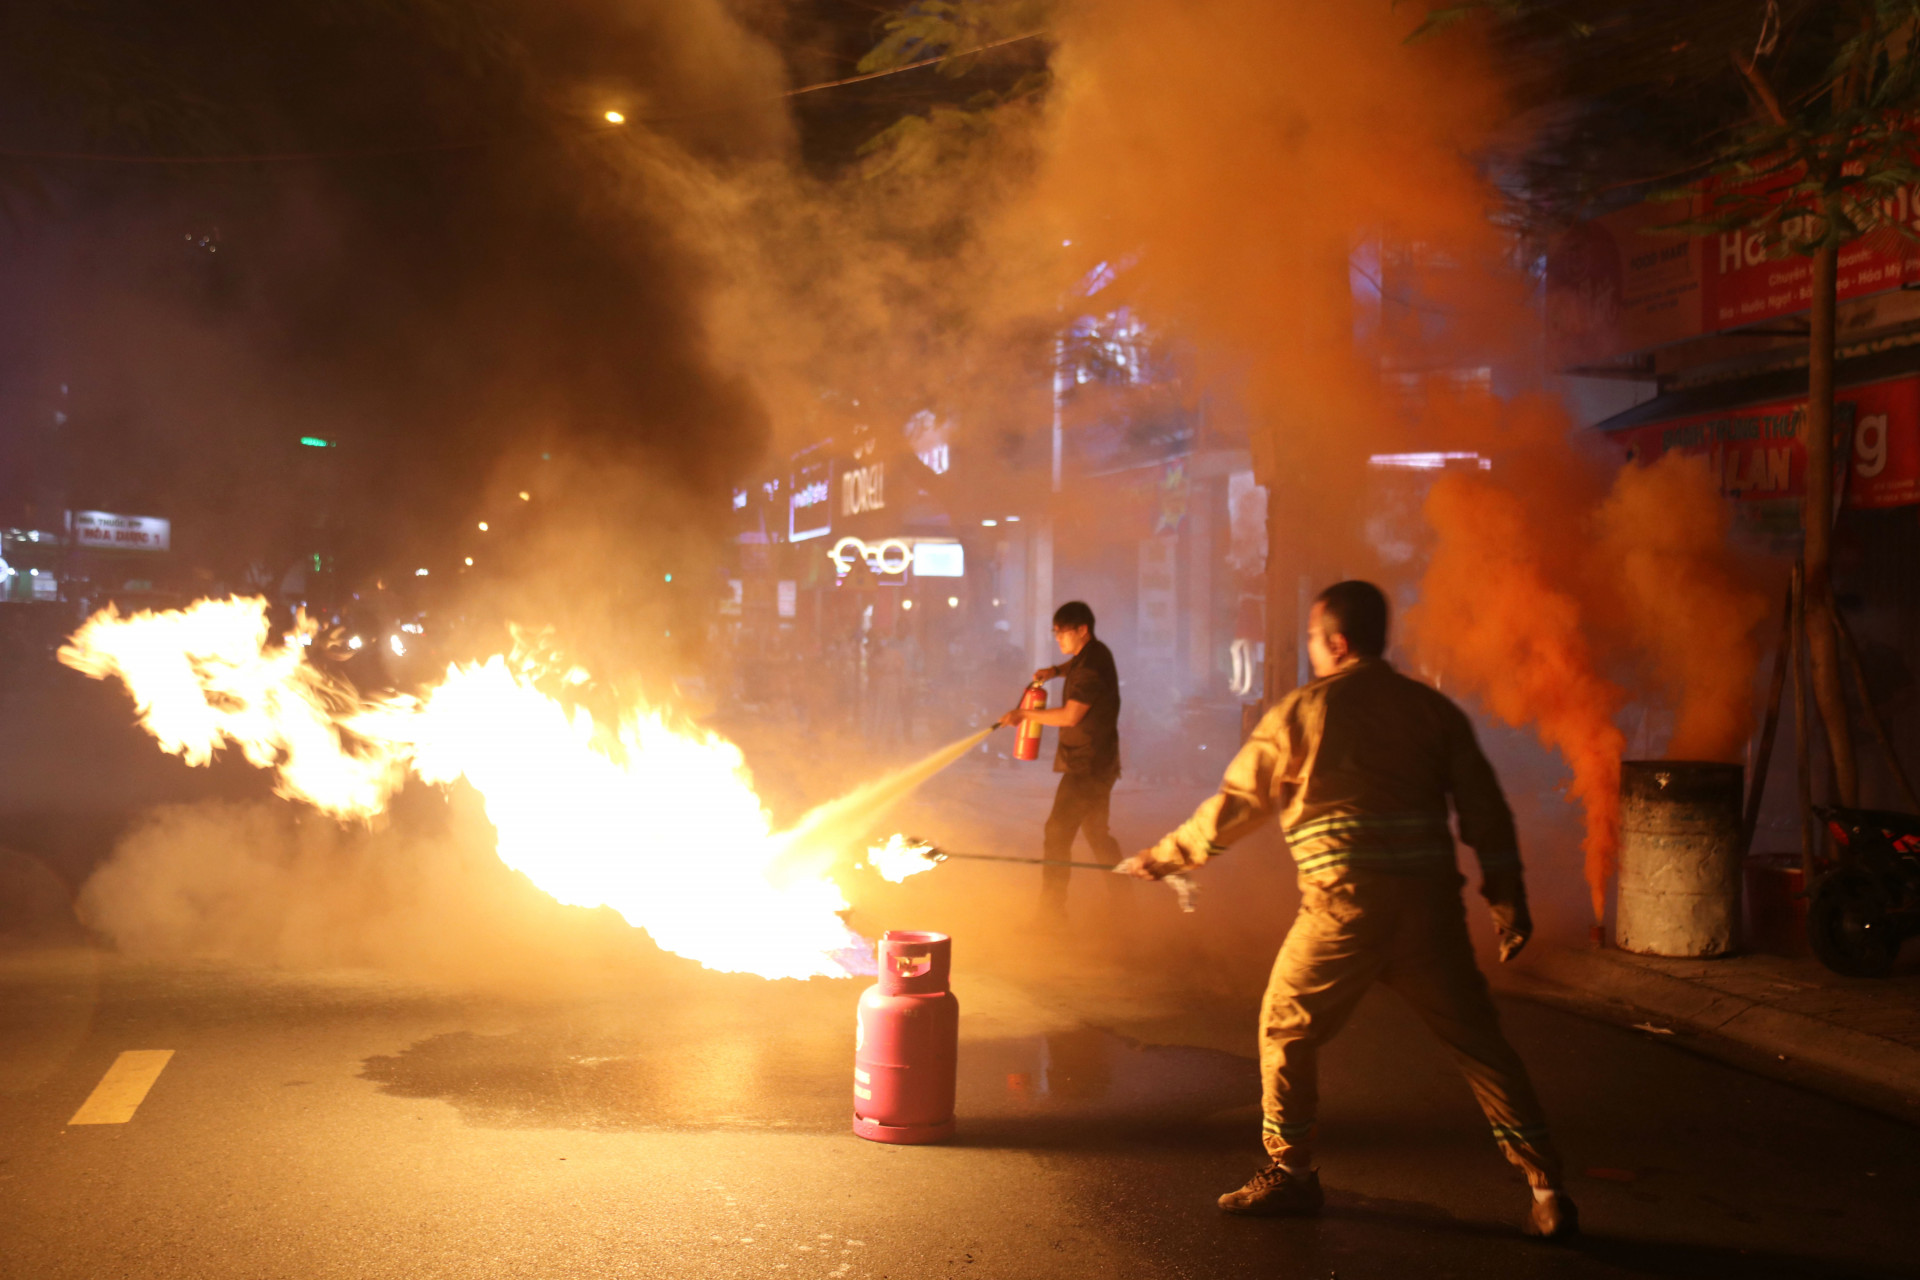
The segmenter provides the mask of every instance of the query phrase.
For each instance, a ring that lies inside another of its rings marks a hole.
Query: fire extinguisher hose
[[[1002,862],[1026,865],[1058,865],[1081,869],[1087,869],[1110,872],[1114,869],[1112,865],[1083,861],[957,852],[939,849],[938,853],[943,860],[952,859]]]

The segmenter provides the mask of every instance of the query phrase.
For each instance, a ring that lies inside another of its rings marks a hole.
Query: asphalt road
[[[1913,1275],[1919,1262],[1917,1134],[1886,1119],[1690,1056],[1651,1037],[1523,1003],[1505,1007],[1509,1030],[1533,1067],[1569,1158],[1589,1233],[1577,1248],[1550,1247],[1519,1236],[1525,1187],[1501,1159],[1447,1058],[1388,992],[1375,992],[1327,1057],[1322,1169],[1330,1204],[1319,1221],[1225,1220],[1212,1202],[1258,1166],[1251,996],[1165,983],[1131,1002],[1121,967],[1077,966],[1072,983],[971,962],[961,938],[956,989],[964,1005],[960,1134],[951,1144],[917,1149],[872,1145],[849,1134],[852,1008],[862,981],[761,982],[654,955],[591,991],[503,998],[353,974],[129,962],[79,946],[17,945],[0,951],[0,1273],[8,1277],[756,1277],[1400,1277]],[[128,1122],[68,1125],[121,1051],[174,1051]]]

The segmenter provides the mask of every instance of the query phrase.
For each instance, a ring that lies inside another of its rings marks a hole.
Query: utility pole
[[[1064,438],[1063,419],[1066,388],[1066,337],[1062,332],[1055,335],[1051,406],[1051,476],[1049,509],[1033,536],[1031,589],[1034,606],[1032,613],[1032,656],[1036,667],[1049,665],[1052,652],[1051,623],[1053,608],[1054,519],[1053,508],[1063,487]]]

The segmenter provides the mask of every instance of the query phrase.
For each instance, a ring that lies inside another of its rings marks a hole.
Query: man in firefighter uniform
[[[1475,849],[1505,962],[1526,944],[1531,928],[1511,812],[1465,715],[1437,690],[1397,673],[1384,659],[1389,607],[1372,583],[1348,581],[1322,591],[1309,614],[1309,652],[1315,679],[1271,708],[1226,772],[1222,787],[1179,828],[1125,866],[1137,877],[1155,878],[1201,866],[1276,814],[1297,868],[1303,901],[1274,966],[1259,1021],[1264,1145],[1272,1161],[1243,1187],[1219,1198],[1226,1212],[1272,1216],[1316,1213],[1323,1199],[1311,1149],[1318,1104],[1317,1057],[1377,978],[1398,991],[1451,1050],[1491,1125],[1494,1140],[1533,1188],[1528,1233],[1556,1238],[1578,1232],[1577,1210],[1562,1188],[1560,1165],[1525,1068],[1506,1039],[1469,941],[1448,813],[1450,798],[1462,839]]]

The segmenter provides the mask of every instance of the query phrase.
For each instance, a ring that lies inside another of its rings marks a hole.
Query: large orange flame
[[[817,814],[791,832],[778,832],[758,798],[739,748],[717,735],[676,723],[661,709],[635,703],[607,726],[537,688],[540,671],[530,660],[501,656],[450,668],[424,695],[364,697],[308,662],[301,644],[271,638],[266,601],[238,597],[123,617],[110,607],[87,621],[60,652],[60,661],[95,678],[118,677],[130,689],[143,725],[165,750],[204,766],[223,745],[236,746],[254,765],[274,770],[278,793],[347,820],[380,814],[409,773],[431,784],[466,779],[482,796],[502,860],[564,904],[612,908],[664,948],[716,970],[776,977],[847,976],[837,956],[866,945],[837,915],[850,905],[825,868],[834,860],[817,846],[860,833],[828,830]]]

